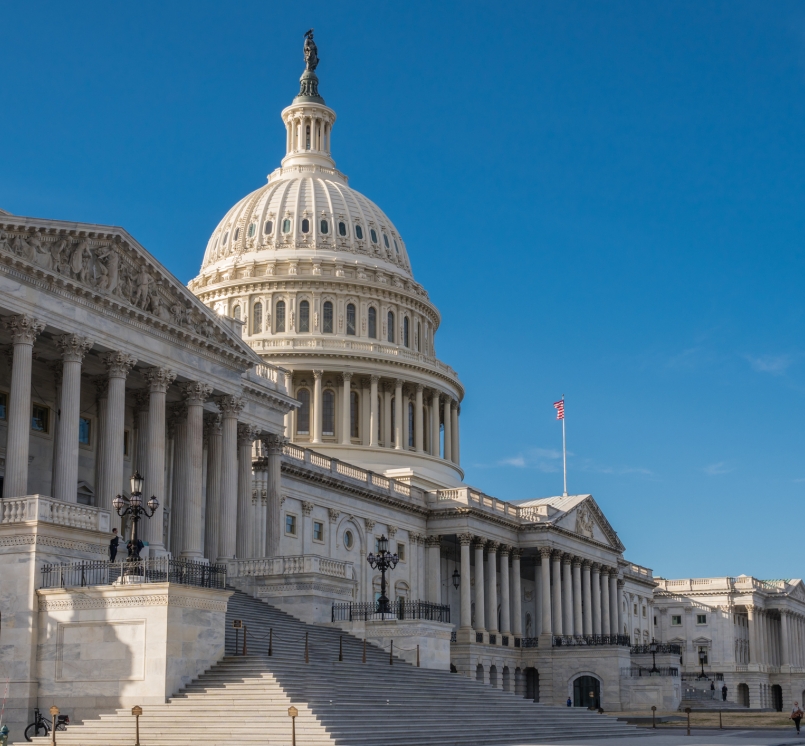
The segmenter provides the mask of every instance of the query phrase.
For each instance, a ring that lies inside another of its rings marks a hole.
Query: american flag
[[[556,420],[563,420],[565,415],[564,414],[564,400],[560,400],[552,404],[557,411],[557,415]]]

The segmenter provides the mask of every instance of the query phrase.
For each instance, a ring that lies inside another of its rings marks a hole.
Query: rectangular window
[[[31,429],[36,432],[49,433],[49,407],[42,405],[34,404],[32,408],[32,418]]]
[[[671,626],[681,626],[682,624],[682,619],[681,615],[672,615],[671,618]]]
[[[706,614],[697,614],[696,619],[696,623],[700,625],[706,624],[707,623],[707,619]]]
[[[318,521],[313,521],[313,541],[324,542],[323,529],[323,523]]]
[[[400,561],[406,561],[406,548],[405,544],[398,542],[397,547],[397,554]]]
[[[291,514],[286,514],[285,527],[285,531],[286,535],[295,536],[297,535],[297,523],[296,516]]]
[[[642,617],[645,618],[646,618],[647,614],[647,610],[645,606],[643,607],[642,608]]]
[[[79,444],[87,446],[91,446],[91,421],[89,418],[81,417],[79,419]]]
[[[124,453],[124,457],[130,457],[130,430],[124,430],[123,445]]]
[[[638,608],[636,602],[633,606],[633,614],[636,615],[638,614]]]
[[[5,393],[0,392],[0,420],[7,420],[8,395]]]

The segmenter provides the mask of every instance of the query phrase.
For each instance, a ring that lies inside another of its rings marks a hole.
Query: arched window
[[[395,338],[394,325],[395,321],[395,317],[393,312],[389,310],[387,317],[387,341],[394,344]]]
[[[384,232],[383,234],[383,238],[385,246],[388,250],[390,248],[388,238],[386,234]]]
[[[409,402],[408,407],[408,447],[413,447],[414,445],[415,428],[414,411],[415,411],[413,403]]]
[[[253,223],[251,223],[248,228],[248,237],[253,237],[256,231],[256,225]]]
[[[323,322],[322,329],[323,333],[333,333],[333,303],[327,300],[323,305]]]
[[[355,227],[355,234],[357,239],[362,240],[364,236],[362,227],[360,224],[356,224]]]
[[[309,233],[310,229],[310,223],[309,219],[305,218],[303,218],[301,222],[301,231],[304,235],[305,234]]]
[[[398,256],[400,254],[399,249],[396,238],[394,239],[393,239],[395,250]]]
[[[415,348],[417,352],[421,351],[420,347],[421,343],[421,322],[417,321],[415,341]]]
[[[226,245],[228,240],[229,234],[228,230],[227,232],[225,232],[222,242],[223,245]]]
[[[234,308],[233,313],[233,317],[238,320],[241,320],[241,306],[237,304]]]
[[[350,438],[359,438],[359,415],[360,411],[359,404],[359,397],[358,393],[353,391],[354,392],[350,392]]]
[[[287,234],[291,232],[291,221],[289,218],[285,218],[282,222],[282,232]]]
[[[302,300],[299,305],[299,323],[298,328],[299,332],[310,332],[310,303],[306,300]]]
[[[322,234],[328,234],[329,229],[329,225],[327,220],[323,218],[320,222],[320,230]]]
[[[240,227],[236,228],[235,233],[233,239],[233,241],[237,241],[239,236],[239,228]]]
[[[368,335],[370,338],[377,339],[377,313],[375,307],[369,307],[368,312]]]
[[[297,434],[310,434],[310,390],[303,388],[297,392],[297,399],[302,403],[297,412]]]
[[[275,320],[275,332],[285,332],[285,325],[286,305],[284,300],[279,300],[276,305]]]
[[[370,234],[372,243],[377,244],[378,241],[376,232],[373,228],[371,229],[370,230]]]
[[[252,331],[253,334],[259,334],[262,330],[263,307],[261,302],[255,303],[253,308]]]
[[[354,304],[348,303],[346,310],[346,331],[347,335],[356,335],[356,309]]]
[[[334,435],[335,423],[335,394],[333,390],[328,389],[323,392],[322,401],[322,434],[326,436],[330,436]]]
[[[269,235],[273,232],[273,220],[269,220],[265,222],[264,229],[264,234]]]
[[[403,343],[405,347],[410,347],[409,340],[409,319],[406,315],[403,321]]]
[[[347,236],[347,228],[345,222],[341,221],[338,224],[338,231],[340,236]]]

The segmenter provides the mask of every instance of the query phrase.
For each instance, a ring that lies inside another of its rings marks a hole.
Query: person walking
[[[793,704],[792,712],[790,717],[794,722],[796,729],[797,734],[800,734],[800,723],[803,716],[803,711],[796,700]]]
[[[114,562],[119,548],[120,536],[117,528],[112,528],[112,538],[109,545],[109,551],[110,561]]]
[[[710,689],[711,691],[711,699],[716,699],[716,690],[714,681],[711,681]]]
[[[728,689],[726,683],[724,683],[721,689],[722,697],[722,701],[726,702],[727,698],[727,693]]]

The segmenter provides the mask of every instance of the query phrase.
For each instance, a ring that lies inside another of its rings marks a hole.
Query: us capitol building
[[[460,448],[462,385],[455,370],[435,356],[440,313],[414,275],[408,245],[384,211],[350,186],[331,155],[336,115],[318,92],[317,49],[309,32],[299,95],[282,111],[287,153],[268,181],[227,210],[209,239],[199,274],[185,287],[122,227],[0,214],[0,440],[0,684],[10,682],[4,717],[17,741],[38,707],[45,712],[55,701],[74,723],[135,705],[159,707],[212,667],[230,665],[234,615],[257,604],[317,634],[338,629],[408,663],[470,679],[514,699],[605,710],[669,710],[710,696],[710,680],[726,687],[732,706],[784,709],[805,698],[805,589],[800,579],[763,580],[747,577],[669,580],[624,557],[624,546],[593,496],[583,493],[509,503],[464,484]],[[107,563],[113,527],[131,537],[131,514],[119,517],[114,496],[136,501],[129,475],[143,475],[142,497],[156,497],[153,515],[140,517],[141,561],[127,564],[123,541],[115,563]],[[372,567],[385,539],[398,564],[385,574]],[[376,603],[385,589],[391,612],[378,615]],[[411,235],[413,257],[423,252]]]

